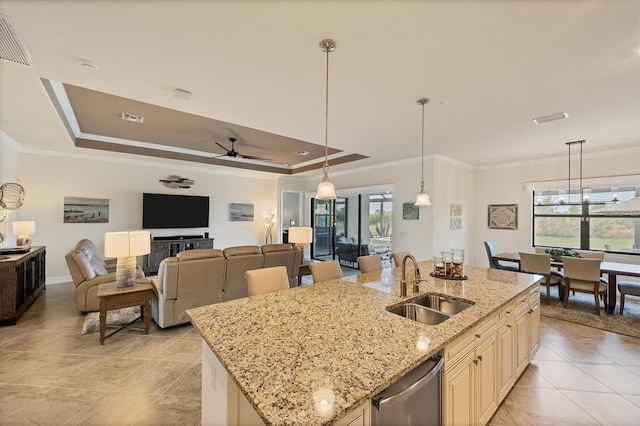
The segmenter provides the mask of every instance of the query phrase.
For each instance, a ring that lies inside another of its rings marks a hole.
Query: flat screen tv
[[[200,228],[209,226],[209,197],[205,196],[193,196],[162,194],[143,193],[143,218],[142,229],[151,229],[182,228]]]

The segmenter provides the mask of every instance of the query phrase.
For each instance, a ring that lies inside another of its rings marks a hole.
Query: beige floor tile
[[[200,362],[201,354],[201,339],[181,338],[174,342],[156,356],[156,359],[173,361],[194,362]]]
[[[613,393],[613,390],[607,387],[597,380],[569,362],[549,361],[535,360],[531,362],[538,368],[537,372],[557,389],[566,390],[591,390],[595,392]]]
[[[5,419],[0,418],[0,424],[43,424],[58,425],[63,424],[79,412],[102,396],[101,392],[43,387],[37,387],[25,386],[19,391],[14,386],[11,390],[11,394],[7,399],[18,398],[14,402],[20,406],[19,410],[14,411]]]
[[[517,381],[515,385],[516,386],[526,387],[554,389],[554,386],[542,377],[538,372],[538,367],[534,364],[530,364]]]
[[[146,359],[153,359],[157,357],[157,355],[165,350],[179,339],[178,337],[172,337],[157,335],[139,336],[122,350],[118,352],[118,357],[128,357]]]
[[[146,362],[144,367],[138,368],[135,373],[121,380],[116,386],[119,392],[130,393],[155,394],[166,394],[171,386],[175,382],[188,371],[192,364],[188,363],[173,361],[160,361],[154,360]]]
[[[557,354],[565,360],[573,362],[581,362],[598,363],[611,364],[614,362],[591,349],[587,346],[572,339],[566,339],[563,341],[555,341],[549,342],[545,341],[544,347],[552,351]]]
[[[100,362],[90,368],[70,377],[61,385],[68,388],[107,391],[118,390],[117,386],[123,383],[125,379],[135,378],[137,374],[143,374],[153,362],[152,361],[120,358],[103,358]]]
[[[71,377],[76,375],[86,370],[90,370],[101,361],[100,358],[67,354],[29,353],[27,359],[25,367],[21,365],[23,357],[14,358],[15,366],[23,374],[10,381],[15,384],[42,386],[61,386]]]
[[[489,422],[489,426],[512,426],[516,425],[523,426],[536,426],[535,421],[528,415],[524,409],[509,396],[507,396],[500,406],[500,408]]]
[[[595,364],[575,363],[573,364],[617,393],[632,395],[640,395],[640,377],[621,366],[615,365]]]
[[[165,392],[165,394],[178,397],[199,398],[201,397],[201,380],[202,368],[201,363],[193,363],[187,371],[172,384]]]
[[[567,397],[559,391],[554,389],[539,389],[520,387],[515,387],[509,395],[515,403],[521,406],[525,412],[536,424],[561,425],[598,425],[598,422]]]
[[[534,359],[538,360],[561,361],[567,361],[563,357],[559,355],[547,346],[541,345],[541,346],[534,356]]]
[[[136,424],[135,420],[142,413],[153,408],[156,397],[152,395],[140,394],[130,394],[119,392],[108,392],[95,402],[82,410],[69,420],[66,424],[71,425],[117,425]]]
[[[135,420],[134,424],[155,425],[201,425],[201,405],[200,398],[183,398],[167,396],[159,396],[153,403],[153,407],[143,411]]]
[[[562,391],[565,395],[601,424],[614,426],[631,425],[635,426],[639,424],[640,420],[640,407],[633,404],[621,396],[616,394],[605,394],[593,392],[577,391]]]

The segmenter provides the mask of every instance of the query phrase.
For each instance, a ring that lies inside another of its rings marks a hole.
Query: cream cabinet
[[[367,400],[365,403],[349,412],[346,416],[336,422],[335,426],[370,426],[370,400]]]
[[[530,291],[520,295],[500,308],[496,314],[486,319],[445,347],[445,366],[443,376],[443,425],[486,425],[528,364],[540,345],[540,330],[539,285]]]
[[[448,425],[457,425],[462,424],[469,425],[486,424],[497,408],[497,346],[495,318],[491,318],[478,325],[455,341],[445,349],[445,367],[443,377],[443,424]]]

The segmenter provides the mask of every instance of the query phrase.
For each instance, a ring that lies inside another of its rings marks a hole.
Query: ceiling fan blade
[[[231,151],[219,143],[218,142],[214,142],[217,143],[215,144],[222,148],[227,152],[227,154],[231,153]]]
[[[262,161],[273,161],[272,159],[268,159],[260,157],[253,156],[247,155],[238,155],[241,157],[247,159],[257,160]]]

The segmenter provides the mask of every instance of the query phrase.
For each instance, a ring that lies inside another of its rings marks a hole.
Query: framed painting
[[[63,223],[109,223],[109,199],[76,197],[64,196]]]
[[[419,218],[419,207],[417,206],[413,203],[403,203],[403,219],[406,220],[418,220]]]
[[[517,222],[518,204],[500,204],[498,205],[488,205],[488,227],[491,229],[502,229],[517,230]]]
[[[243,221],[254,221],[254,204],[230,203],[230,221],[234,222]]]

